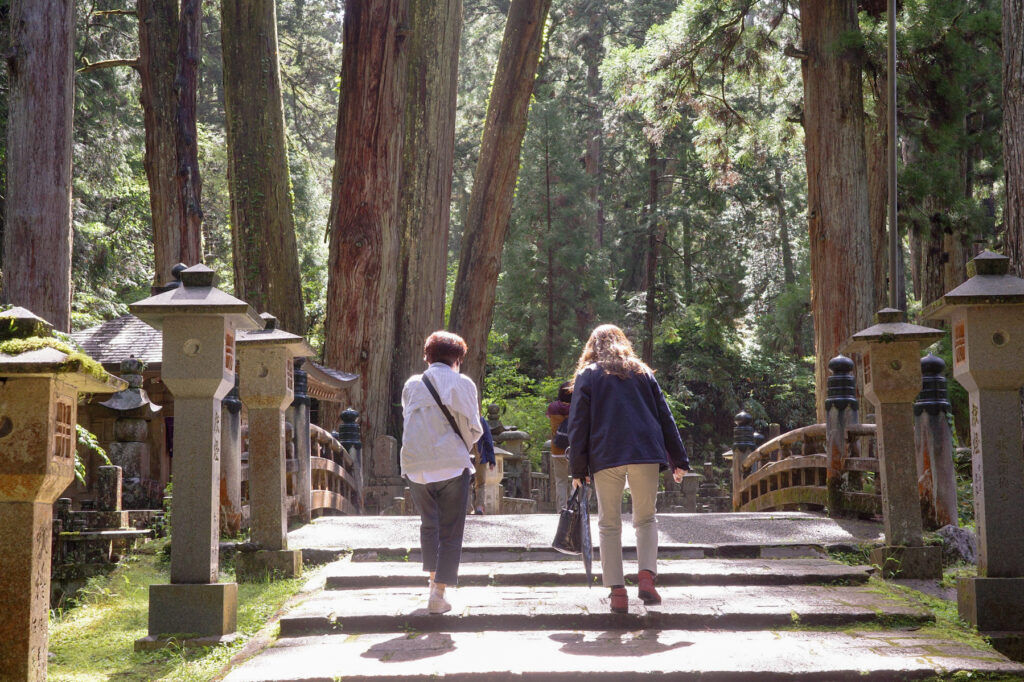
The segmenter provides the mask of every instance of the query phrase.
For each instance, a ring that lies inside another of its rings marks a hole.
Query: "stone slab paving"
[[[606,589],[558,585],[529,587],[514,586],[449,588],[448,598],[454,610],[442,616],[428,614],[426,607],[426,588],[325,591],[313,596],[280,620],[281,636],[336,633],[351,634],[412,631],[457,632],[529,630],[561,628],[589,630],[650,628],[665,629],[725,628],[747,630],[794,626],[839,626],[875,621],[882,615],[912,622],[928,622],[934,619],[930,611],[893,601],[867,586],[776,585],[768,586],[730,586],[706,585],[660,589],[664,604],[645,607],[630,587],[629,614],[610,613]]]
[[[776,560],[754,559],[691,559],[658,561],[658,586],[693,585],[783,585],[816,583],[831,584],[863,584],[874,570],[867,566],[851,566],[820,559],[784,559]],[[485,562],[465,563],[460,566],[459,581],[461,586],[566,584],[571,585],[586,585],[586,577],[582,561],[578,560],[549,561]],[[379,563],[340,560],[327,569],[326,586],[328,590],[394,587],[423,587],[426,583],[426,575],[416,561]],[[595,562],[594,573],[599,581],[600,565]],[[635,572],[626,576],[634,584],[636,579]]]
[[[259,656],[249,660],[226,677],[226,682],[313,681],[378,682],[428,680],[506,682],[559,682],[565,680],[630,682],[656,679],[716,681],[775,680],[882,681],[951,678],[959,671],[974,671],[1024,677],[1024,668],[996,654],[916,631],[812,632],[796,630],[743,632],[666,630],[629,630],[586,632],[567,629],[543,632],[420,632],[283,638]]]
[[[818,512],[778,512],[774,513],[658,514],[659,543],[667,547],[711,549],[713,556],[717,548],[736,548],[742,557],[742,548],[795,546],[848,547],[864,544],[882,544],[884,540],[881,524],[869,521],[831,519]],[[322,517],[288,534],[288,547],[307,549],[416,549],[419,545],[419,518],[410,516],[385,516],[381,517]],[[465,548],[545,549],[549,547],[557,526],[558,515],[552,514],[468,516],[464,544]],[[630,514],[623,516],[623,545],[628,548],[635,546]],[[596,520],[591,523],[595,547],[599,545]]]

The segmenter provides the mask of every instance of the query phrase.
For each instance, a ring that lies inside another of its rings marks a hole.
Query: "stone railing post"
[[[113,393],[126,385],[94,364],[88,372],[79,361],[68,363],[68,353],[44,344],[53,343],[52,325],[21,307],[0,312],[0,340],[22,339],[30,350],[16,354],[0,353],[0,530],[0,602],[4,611],[0,623],[0,679],[41,681],[47,678],[48,644],[48,624],[54,500],[74,479],[78,393]]]
[[[249,434],[249,476],[251,537],[260,550],[238,554],[236,561],[236,573],[240,581],[259,581],[268,576],[295,577],[302,573],[302,550],[289,550],[287,541],[286,444],[285,411],[294,398],[294,357],[312,355],[312,351],[301,337],[276,328],[275,316],[263,313],[265,328],[241,333],[237,341],[240,372],[239,396],[247,409]]]
[[[957,496],[953,459],[952,433],[947,416],[951,407],[947,397],[944,360],[934,355],[930,354],[921,360],[922,378],[922,391],[914,405],[916,454],[919,493],[921,501],[923,522],[926,529],[935,530],[947,525],[958,525]]]
[[[924,545],[919,496],[916,484],[913,403],[920,390],[921,380],[920,350],[944,336],[941,331],[907,323],[905,312],[887,308],[876,313],[876,324],[853,335],[842,351],[862,352],[864,395],[875,407],[884,525],[887,545],[871,551],[872,561],[882,568],[883,575],[907,578],[941,578],[941,548]]]
[[[238,375],[234,380],[234,385],[221,401],[221,412],[220,513],[221,533],[228,535],[238,535],[242,528],[241,479],[241,412],[242,404],[238,394]]]
[[[349,453],[355,463],[354,477],[360,488],[356,491],[357,499],[351,500],[355,507],[362,513],[364,506],[364,491],[371,482],[366,480],[366,473],[364,465],[363,446],[361,439],[361,427],[358,420],[359,412],[349,407],[340,414],[341,422],[335,435],[336,438]],[[378,469],[375,460],[379,456],[389,460],[384,464],[387,471],[397,470],[398,465],[397,450],[385,448],[382,452],[372,448],[370,460],[374,461],[372,474]]]
[[[158,646],[170,640],[160,635],[188,633],[214,638],[228,637],[237,627],[237,583],[219,583],[219,516],[221,401],[234,384],[236,330],[261,328],[263,324],[248,304],[214,287],[214,271],[203,265],[195,265],[179,271],[182,285],[130,305],[130,310],[143,321],[163,331],[162,358],[162,379],[174,397],[174,445],[173,546],[171,554],[170,583],[150,585],[149,636],[135,643],[137,648]]]
[[[948,320],[952,330],[954,376],[969,393],[975,519],[978,539],[978,577],[958,580],[958,603],[960,616],[990,636],[993,645],[1019,660],[1024,654],[1024,517],[1019,509],[1024,496],[1024,466],[1020,390],[1024,384],[1024,280],[1009,274],[1009,261],[1006,257],[985,251],[968,264],[969,279],[924,311],[925,318]]]
[[[741,505],[741,490],[743,479],[743,459],[755,448],[753,436],[754,432],[753,425],[753,420],[750,414],[745,411],[741,411],[734,418],[734,434],[732,452],[732,480],[733,510],[738,511]]]
[[[838,355],[827,364],[832,374],[827,381],[827,397],[825,401],[826,418],[827,486],[827,509],[830,516],[842,515],[843,509],[842,485],[843,481],[843,462],[849,455],[849,443],[846,433],[848,426],[859,423],[859,405],[856,395],[856,380],[854,374],[854,361],[843,355]]]
[[[311,498],[312,482],[311,478],[310,407],[310,399],[307,393],[308,382],[307,373],[301,368],[306,358],[295,358],[294,363],[294,398],[288,411],[292,425],[296,459],[298,463],[296,494],[298,502],[297,516],[304,523],[311,521]]]

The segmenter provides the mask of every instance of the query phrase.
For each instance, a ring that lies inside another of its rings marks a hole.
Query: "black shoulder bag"
[[[422,380],[442,411],[451,426],[460,439],[465,443],[465,439],[462,434],[454,418],[449,410],[442,402],[439,395],[429,378],[423,375]],[[471,446],[467,445],[467,448]]]

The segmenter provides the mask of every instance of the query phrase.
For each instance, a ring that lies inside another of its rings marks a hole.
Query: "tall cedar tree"
[[[269,312],[279,319],[280,327],[298,334],[306,332],[296,238],[292,209],[278,54],[277,20],[274,0],[223,0],[221,4],[221,32],[228,157],[235,294],[261,311]]]
[[[329,217],[329,252],[324,355],[328,365],[360,374],[352,402],[361,413],[362,441],[370,443],[385,431],[388,412],[392,360],[395,347],[395,302],[400,248],[399,185],[401,177],[406,64],[407,0],[347,0],[344,14],[342,68],[331,207]],[[324,415],[327,424],[336,423],[337,414]]]
[[[492,321],[496,287],[501,267],[502,250],[508,230],[519,164],[520,147],[525,132],[530,99],[543,43],[544,31],[550,0],[513,0],[509,10],[489,100],[482,141],[467,213],[449,324],[449,328],[462,336],[470,348],[462,370],[480,387],[484,376],[488,336]]]
[[[407,377],[422,368],[423,342],[428,334],[443,327],[450,207],[454,153],[458,59],[462,28],[462,0],[409,0],[410,26],[406,88],[400,207],[401,243],[396,311],[396,355],[392,369],[391,405],[393,422],[390,433],[398,433],[401,422],[401,391]]]
[[[198,142],[196,109],[198,82],[198,69],[200,57],[202,5],[201,0],[181,0],[175,79],[174,84],[177,102],[175,143],[177,167],[177,196],[179,203],[179,217],[180,257],[182,262],[189,266],[203,262],[202,237],[201,179],[198,163]]]
[[[3,302],[25,307],[63,331],[70,331],[72,226],[71,222],[74,8],[67,0],[12,0],[10,8],[10,48],[6,55],[9,74],[9,110],[7,148],[6,224],[3,235],[4,243]]]
[[[1006,206],[1005,219],[1007,252],[1018,273],[1024,275],[1024,0],[1003,0],[1002,35],[1003,59],[1003,77],[1002,82],[1004,166],[1006,190]]]
[[[808,211],[812,291],[811,300],[815,340],[815,389],[818,422],[823,422],[828,362],[847,338],[867,325],[871,319],[874,295],[864,137],[861,67],[854,51],[840,49],[844,37],[858,30],[856,0],[825,2],[802,0],[800,4],[803,60],[805,138],[808,185]]]
[[[172,267],[182,261],[181,204],[177,199],[176,177],[175,124],[176,101],[174,84],[175,74],[175,58],[179,29],[178,0],[137,0],[139,55],[135,65],[140,77],[140,100],[143,110],[145,133],[144,164],[149,187],[155,266],[154,282],[160,284],[170,280]],[[199,233],[190,235],[198,243],[184,247],[187,252],[199,252]]]

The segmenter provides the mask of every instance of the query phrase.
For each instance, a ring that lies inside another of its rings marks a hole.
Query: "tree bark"
[[[783,280],[786,285],[793,285],[796,281],[795,270],[788,226],[788,217],[785,205],[785,190],[781,168],[775,168],[774,174],[775,178],[774,199],[779,229],[779,241],[783,265]]]
[[[887,220],[888,198],[887,145],[887,78],[882,68],[872,75],[871,89],[875,99],[875,117],[866,121],[867,178],[869,201],[869,217],[874,288],[874,311],[888,307],[888,243]]]
[[[1002,97],[1004,161],[1006,192],[1006,207],[1005,216],[1007,253],[1018,275],[1024,274],[1024,0],[1003,0],[1003,17],[1002,34],[1003,60]]]
[[[6,57],[9,71],[9,101],[7,155],[6,221],[3,236],[4,242],[3,303],[25,307],[63,331],[70,331],[71,295],[71,253],[72,239],[71,200],[72,136],[74,87],[73,82],[74,4],[64,0],[12,0],[10,7],[11,45]]]
[[[145,133],[144,165],[149,185],[154,253],[154,284],[164,284],[172,279],[171,268],[181,261],[181,205],[177,197],[177,189],[175,64],[179,28],[178,0],[137,0],[139,55],[136,67],[139,72]]]
[[[399,434],[402,417],[400,401],[405,380],[423,367],[423,344],[429,333],[443,328],[454,148],[458,59],[462,26],[462,0],[409,0],[410,30],[408,41],[408,71],[405,82],[404,136],[400,204],[401,245],[396,313],[396,352],[391,377],[392,433]]]
[[[644,326],[641,355],[642,360],[650,366],[653,362],[654,329],[657,315],[657,275],[660,249],[665,237],[666,225],[657,211],[659,201],[658,184],[661,173],[662,160],[657,158],[657,150],[653,143],[649,143],[647,163],[648,168],[647,227],[647,239],[646,262],[644,272],[645,303]]]
[[[467,214],[449,327],[464,338],[470,349],[462,370],[480,386],[484,375],[488,335],[492,321],[496,285],[501,266],[502,249],[507,234],[519,164],[520,149],[526,126],[529,103],[543,41],[544,27],[551,0],[513,0],[510,7],[491,91],[477,166]]]
[[[177,196],[179,204],[179,253],[181,262],[189,266],[203,262],[202,237],[201,179],[198,163],[197,115],[196,108],[200,51],[202,7],[201,0],[181,0],[181,6],[174,86],[177,98],[175,147],[177,166]]]
[[[352,399],[361,415],[362,441],[368,444],[384,432],[388,416],[392,360],[395,349],[395,308],[400,248],[399,186],[402,173],[403,115],[406,69],[405,37],[407,21],[405,0],[346,0],[344,17],[342,66],[331,207],[329,217],[329,262],[325,338],[325,360],[329,366],[360,374]],[[326,424],[337,424],[336,413],[324,414]]]
[[[275,0],[221,0],[221,31],[230,195],[235,295],[249,302],[256,310],[269,312],[279,319],[279,327],[300,335],[306,333],[296,238],[292,209],[279,65]]]
[[[803,50],[809,57],[803,61],[805,134],[808,184],[808,212],[812,290],[811,297],[815,342],[815,388],[818,422],[824,422],[824,399],[826,394],[827,364],[847,338],[870,323],[874,296],[864,138],[864,118],[862,98],[861,67],[855,55],[838,47],[845,35],[858,30],[856,0],[839,0],[832,2],[800,1]]]

